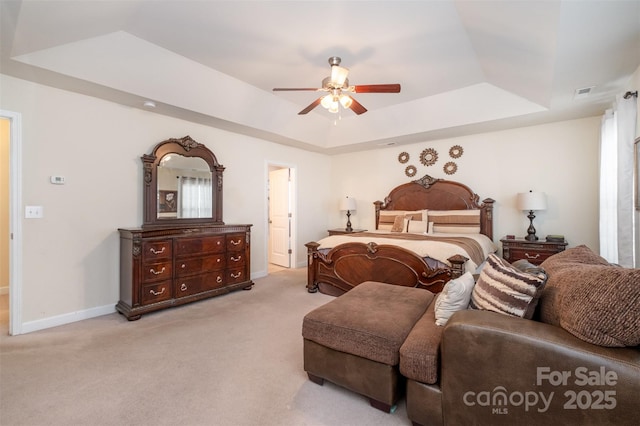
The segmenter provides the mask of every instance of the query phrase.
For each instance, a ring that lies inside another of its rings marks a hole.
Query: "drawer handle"
[[[217,282],[218,283],[222,283],[223,280],[221,276],[218,276],[216,280]]]
[[[240,272],[236,273],[238,274],[233,274],[232,272],[231,277],[235,279],[240,277],[243,274]]]
[[[183,263],[181,266],[182,269],[186,268],[186,264]]]
[[[160,271],[156,271],[152,268],[151,267],[150,272],[154,274],[155,275],[159,275],[165,272],[165,267],[163,267]]]
[[[183,291],[186,291],[188,287],[187,286],[185,283],[182,283],[180,288],[182,292]]]
[[[525,256],[529,259],[536,259],[540,257],[540,253],[538,253],[534,256],[532,256],[527,253],[525,253]]]
[[[222,262],[221,261],[220,257],[219,259],[218,257],[216,261],[218,262],[216,263],[218,263]]]
[[[155,254],[155,255],[164,253],[166,246],[163,246],[161,250],[157,250],[153,248],[150,248],[151,253]]]
[[[242,258],[242,256],[238,256],[237,258],[232,256],[231,259],[232,261],[237,262],[241,260]]]
[[[157,292],[153,290],[150,290],[150,293],[155,296],[158,296],[163,294],[166,288],[164,286],[161,291]]]
[[[221,245],[221,241],[217,241],[216,245],[217,243],[217,245]]]
[[[233,240],[230,240],[231,244],[236,245],[236,246],[241,244],[242,242],[242,240],[240,239],[238,240],[237,241],[237,242]]]

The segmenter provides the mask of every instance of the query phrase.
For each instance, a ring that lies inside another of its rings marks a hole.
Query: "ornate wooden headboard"
[[[376,218],[376,229],[378,229],[381,210],[403,210],[410,211],[426,209],[433,210],[461,210],[480,209],[480,232],[493,240],[493,204],[495,200],[486,197],[479,205],[479,196],[472,191],[469,187],[461,183],[442,179],[437,179],[426,175],[420,179],[398,186],[392,190],[384,200],[374,202]]]

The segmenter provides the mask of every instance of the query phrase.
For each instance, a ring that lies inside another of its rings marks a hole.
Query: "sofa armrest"
[[[599,424],[635,424],[640,418],[640,405],[637,400],[640,393],[640,348],[610,348],[593,345],[579,339],[559,327],[491,312],[467,310],[453,314],[443,333],[441,351],[441,384],[443,399],[443,413],[446,424]]]

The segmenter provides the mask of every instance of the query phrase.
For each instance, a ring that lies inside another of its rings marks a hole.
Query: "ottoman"
[[[302,329],[304,349],[304,368],[311,381],[321,385],[326,380],[368,397],[372,406],[389,413],[404,390],[404,383],[399,371],[399,350],[414,325],[422,316],[433,300],[434,294],[427,290],[368,281],[307,314],[304,318]]]

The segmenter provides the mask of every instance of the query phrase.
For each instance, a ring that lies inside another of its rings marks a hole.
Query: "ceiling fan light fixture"
[[[335,65],[331,67],[331,83],[337,88],[342,88],[345,84],[348,75],[349,69]]]
[[[321,104],[324,108],[329,109],[333,102],[333,96],[330,94],[328,94],[323,97],[321,101]]]
[[[339,98],[340,102],[340,103],[344,108],[348,108],[352,105],[353,101],[353,100],[350,96],[343,94],[341,94]]]
[[[335,101],[334,102],[333,101],[328,109],[329,112],[334,113],[338,113],[339,111],[339,102]]]

